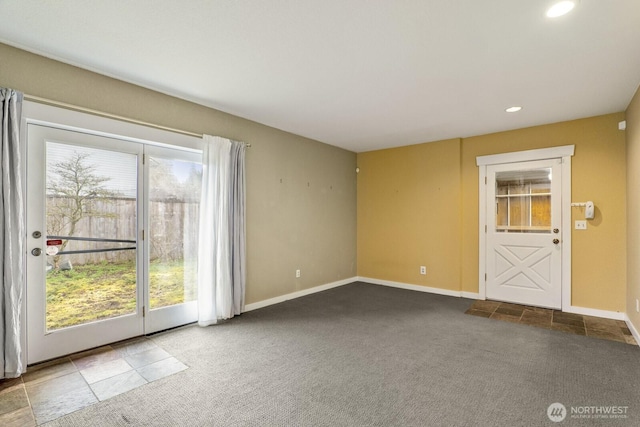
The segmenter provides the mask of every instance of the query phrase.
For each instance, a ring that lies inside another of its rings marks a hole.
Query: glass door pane
[[[552,175],[551,168],[543,168],[541,169],[506,171],[496,172],[495,179],[496,231],[511,233],[551,233],[551,185]]]
[[[47,237],[46,312],[46,330],[49,331],[135,313],[137,304],[136,228],[137,208],[137,155],[53,142],[46,142],[46,233]]]
[[[148,295],[150,311],[146,327],[147,333],[195,321],[197,314],[197,264],[199,207],[202,171],[201,154],[178,150],[155,147],[148,147],[146,165],[148,172],[148,202],[147,207],[149,238],[148,243]]]

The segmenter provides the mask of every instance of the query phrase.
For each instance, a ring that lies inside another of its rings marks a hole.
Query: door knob
[[[35,248],[30,252],[35,256],[40,256],[42,253],[42,249],[40,248]]]
[[[554,228],[553,231],[555,234],[559,233],[559,229],[558,228]]]
[[[560,241],[558,240],[560,239],[553,239],[553,243],[557,245]]]

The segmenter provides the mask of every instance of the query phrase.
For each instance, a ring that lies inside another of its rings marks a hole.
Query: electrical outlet
[[[426,275],[426,266],[420,266],[420,274],[422,275]]]
[[[587,224],[586,220],[576,220],[575,223],[575,229],[578,230],[586,230],[587,228]]]
[[[296,278],[300,278],[301,276],[301,271],[302,270],[298,269],[296,271]]]

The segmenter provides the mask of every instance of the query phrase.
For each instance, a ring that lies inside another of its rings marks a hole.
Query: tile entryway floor
[[[630,344],[637,345],[635,340],[624,321],[561,312],[561,311],[493,301],[479,301],[474,302],[466,312],[466,314],[523,324],[542,328],[556,330]]]
[[[25,374],[19,378],[0,381],[0,425],[22,427],[39,425],[93,404],[186,369],[185,365],[158,346],[149,338],[141,337],[65,357],[41,364],[30,366]]]

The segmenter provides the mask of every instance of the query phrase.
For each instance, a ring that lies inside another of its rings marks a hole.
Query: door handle
[[[40,256],[42,253],[42,249],[40,248],[35,248],[30,252],[35,256]]]
[[[554,228],[553,231],[556,235],[557,234],[559,233],[559,229],[558,228]]]
[[[553,239],[553,243],[557,245],[558,243],[559,245],[560,240],[558,239]]]

